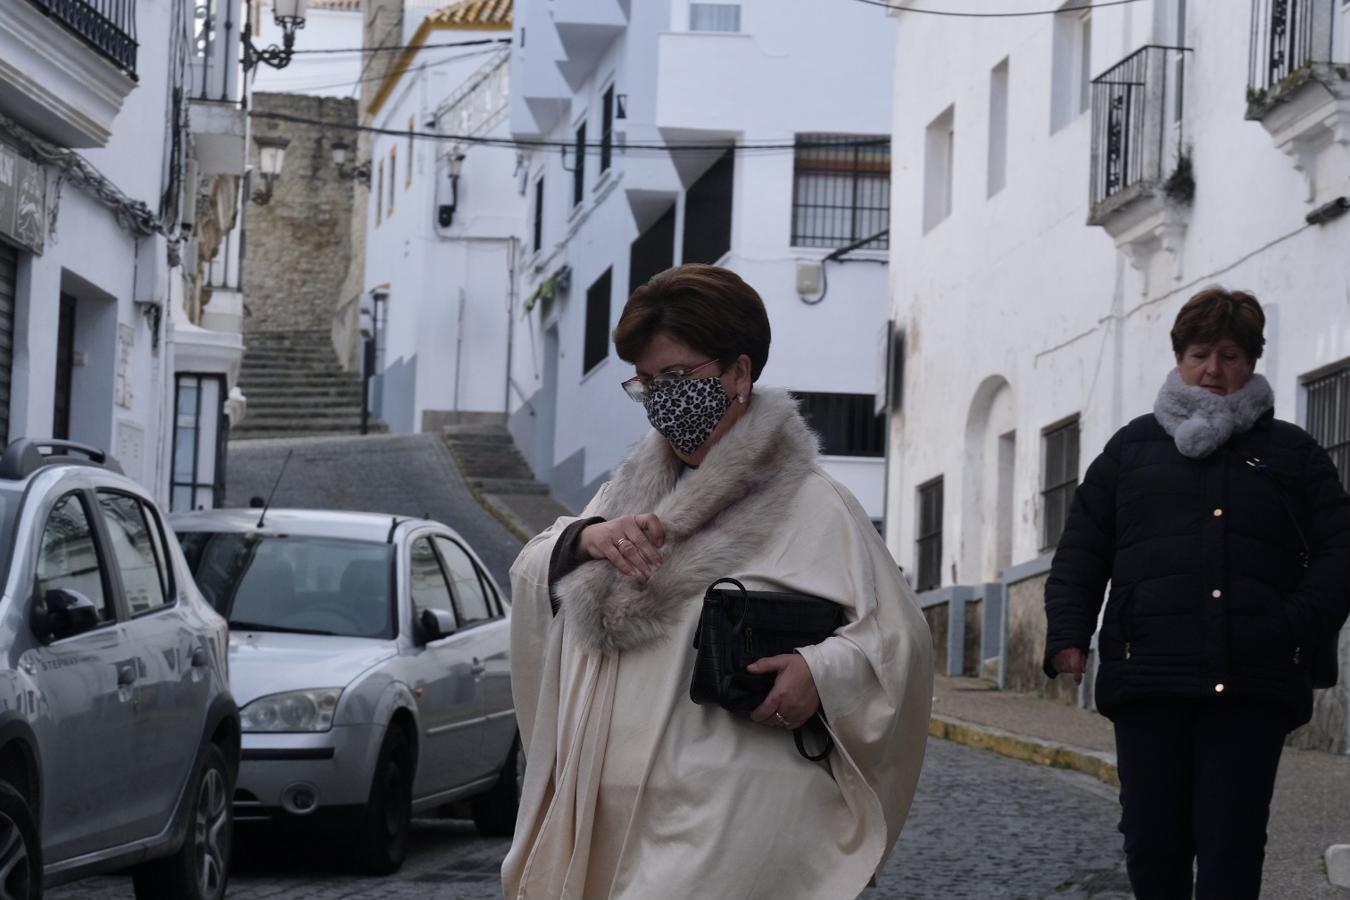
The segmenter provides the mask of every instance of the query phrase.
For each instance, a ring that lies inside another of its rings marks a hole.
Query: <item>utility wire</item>
[[[338,48],[295,49],[291,52],[295,55],[310,54],[338,54],[361,53],[371,54],[383,52],[411,50],[423,50],[495,44],[511,44],[511,38],[495,38],[493,39],[480,39],[456,42],[434,43],[415,45],[391,45],[367,47]]]
[[[1088,11],[1099,8],[1125,5],[1141,1],[1139,0],[1100,0],[1100,2],[1050,9],[1015,12],[964,12],[899,6],[887,0],[853,0],[856,2],[884,8],[898,12],[938,16],[965,18],[1014,18],[1049,15],[1079,11]]]
[[[374,76],[364,76],[357,79],[325,84],[308,84],[297,81],[286,81],[287,92],[304,92],[343,88],[353,88],[365,83],[384,81],[390,75],[382,74]],[[496,48],[473,51],[409,67],[407,71],[411,73],[417,73],[465,60],[473,59],[497,52]]]
[[[338,124],[331,121],[285,113],[253,110],[249,112],[251,118],[318,126],[329,129],[396,137],[507,148],[519,150],[536,150],[545,149],[576,150],[576,142],[539,139],[500,138],[478,135],[461,135],[372,126]],[[889,146],[891,141],[887,135],[840,141],[695,142],[636,142],[611,144],[608,151],[621,154],[634,151],[679,153],[684,152],[781,152],[805,149],[832,149]],[[604,145],[599,142],[586,142],[581,149],[589,155],[603,153]]]

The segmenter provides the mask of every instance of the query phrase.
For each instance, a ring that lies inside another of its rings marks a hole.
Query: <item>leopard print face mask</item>
[[[648,389],[644,405],[649,419],[654,429],[663,435],[675,449],[686,455],[691,455],[703,445],[714,431],[731,403],[718,377],[682,379],[671,385]]]

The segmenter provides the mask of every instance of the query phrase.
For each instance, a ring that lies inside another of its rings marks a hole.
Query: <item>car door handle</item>
[[[125,664],[118,667],[118,686],[128,686],[134,683],[137,679],[137,674],[136,667],[132,664]]]
[[[193,652],[191,656],[190,663],[193,668],[205,668],[209,662],[209,655],[204,647],[197,647]]]

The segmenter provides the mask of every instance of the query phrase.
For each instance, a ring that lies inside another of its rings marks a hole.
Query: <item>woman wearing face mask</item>
[[[1096,707],[1114,721],[1122,792],[1122,830],[1131,885],[1138,900],[1192,897],[1192,870],[1198,861],[1195,897],[1237,900],[1259,896],[1270,799],[1285,734],[1310,719],[1313,687],[1335,679],[1337,634],[1350,609],[1350,503],[1328,454],[1302,429],[1273,417],[1273,389],[1253,369],[1263,350],[1264,313],[1253,295],[1211,287],[1184,304],[1171,333],[1177,368],[1167,375],[1152,414],[1136,419],[1117,432],[1085,474],[1056,552],[1046,590],[1046,674],[1070,673],[1080,683],[1108,578],[1111,586],[1101,626]]]
[[[633,293],[614,332],[618,355],[637,369],[622,388],[643,405],[653,428],[577,519],[564,518],[527,545],[513,568],[512,673],[517,715],[528,759],[515,841],[502,870],[507,898],[853,897],[862,891],[889,856],[909,807],[924,754],[931,694],[931,639],[925,622],[888,551],[854,497],[818,469],[816,440],[786,392],[754,387],[768,357],[770,328],[761,298],[733,272],[712,266],[686,265],[660,274]],[[750,670],[775,676],[773,690],[749,719],[691,701],[692,639],[707,587],[730,576],[751,589],[806,594],[842,605],[847,623],[822,643],[759,661]],[[790,732],[821,711],[827,718],[836,743],[827,760],[813,763],[800,755]]]

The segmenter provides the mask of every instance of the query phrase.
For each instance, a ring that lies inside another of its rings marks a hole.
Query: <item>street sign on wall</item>
[[[40,255],[43,251],[46,228],[46,175],[43,167],[21,155],[12,147],[0,142],[0,237],[6,238],[23,248]]]

